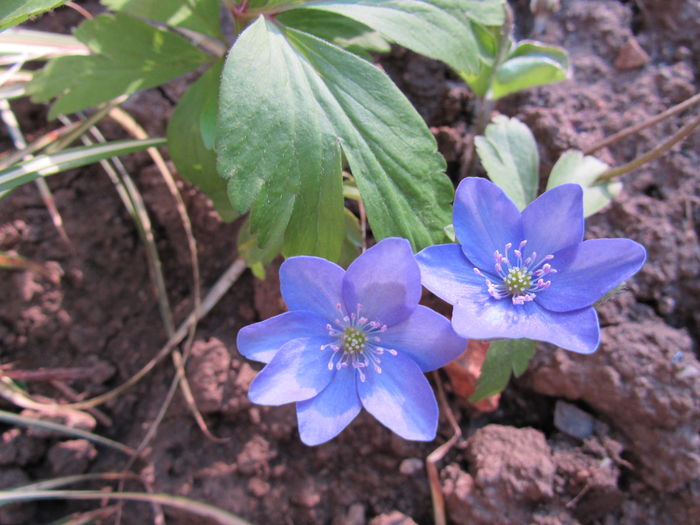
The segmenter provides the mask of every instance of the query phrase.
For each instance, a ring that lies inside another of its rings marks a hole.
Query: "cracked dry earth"
[[[465,401],[443,375],[448,398],[464,436],[439,465],[449,522],[457,524],[700,524],[700,366],[697,359],[700,283],[699,240],[700,132],[662,158],[624,177],[624,191],[607,209],[588,220],[589,237],[629,237],[647,246],[648,263],[623,291],[600,307],[603,337],[598,353],[583,357],[542,344],[527,373],[508,387],[494,412],[480,412]],[[138,470],[159,491],[192,497],[228,509],[255,523],[382,525],[432,523],[431,502],[423,458],[452,434],[444,418],[435,444],[405,442],[363,414],[332,442],[309,449],[298,440],[293,407],[251,406],[245,394],[258,366],[243,359],[234,348],[235,334],[241,326],[283,311],[273,268],[264,282],[246,274],[200,324],[188,368],[196,401],[214,434],[227,440],[218,444],[203,437],[178,394]],[[28,383],[31,393],[67,400],[71,390],[93,396],[121,383],[147,362],[166,341],[138,234],[109,181],[96,166],[49,178],[71,245],[61,242],[34,187],[28,184],[0,202],[0,250],[15,252],[44,265],[52,279],[29,272],[3,271],[0,287],[0,360],[17,368],[76,367],[87,369],[83,376],[64,384]],[[698,90],[700,3],[681,0],[565,0],[537,38],[563,46],[572,54],[573,78],[563,83],[527,91],[501,101],[496,110],[527,122],[538,140],[544,177],[560,154],[568,148],[585,149],[609,135],[684,100]],[[440,64],[398,49],[380,61],[430,124],[453,177],[458,176],[472,137],[474,102],[466,88]],[[47,431],[1,426],[0,431],[0,488],[56,476],[121,469],[126,460],[114,452]],[[151,215],[173,309],[179,321],[191,310],[190,270],[185,237],[167,190],[145,154],[126,158]],[[156,416],[174,371],[165,363],[134,388],[94,413],[61,421],[136,446]],[[198,242],[204,288],[208,288],[234,259],[236,224],[222,224],[205,199],[186,183],[180,183]],[[127,106],[153,135],[162,135],[171,103],[188,85],[181,79],[163,88],[134,96]],[[599,158],[617,166],[647,151],[681,127],[683,114],[596,153]],[[91,505],[44,501],[0,508],[0,524],[46,523]],[[45,131],[45,111],[21,100],[13,105],[31,139]],[[150,523],[151,509],[146,504],[127,504],[123,523]],[[514,2],[520,38],[529,35],[533,25],[525,0]],[[66,28],[76,21],[60,11],[39,21],[44,29]],[[192,516],[167,510],[168,523],[194,523]],[[0,135],[4,150],[10,147],[8,136]]]

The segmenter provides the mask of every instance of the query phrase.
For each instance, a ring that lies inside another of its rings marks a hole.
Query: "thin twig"
[[[620,140],[625,138],[681,112],[699,103],[700,103],[700,92],[682,102],[642,122],[624,129],[620,131],[584,150],[584,154],[589,155]]]
[[[451,438],[431,452],[426,459],[426,470],[430,487],[433,509],[434,521],[435,525],[446,525],[444,498],[441,487],[437,465],[461,437],[462,433],[461,429],[447,401],[441,380],[437,371],[433,371],[432,375],[437,387],[439,404],[446,416],[453,430],[453,434]]]
[[[618,167],[609,169],[602,173],[596,178],[595,183],[598,184],[612,179],[637,168],[645,164],[654,160],[659,157],[674,146],[674,145],[688,137],[700,124],[700,114],[696,118],[687,124],[673,136],[658,147],[630,162]]]

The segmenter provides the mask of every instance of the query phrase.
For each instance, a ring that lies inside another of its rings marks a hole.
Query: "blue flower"
[[[426,248],[416,256],[420,267],[424,286],[441,298],[454,306],[452,320],[455,331],[464,337],[477,339],[524,338],[549,342],[569,350],[582,353],[594,353],[599,343],[600,334],[597,315],[592,305],[612,289],[638,271],[646,260],[645,248],[630,239],[600,239],[583,241],[584,226],[582,188],[575,184],[561,185],[546,192],[520,212],[498,186],[482,178],[469,178],[462,182],[456,192],[453,221],[458,244],[439,245]]]
[[[250,401],[265,405],[278,405],[295,402],[301,440],[308,445],[320,444],[336,436],[354,419],[363,407],[383,424],[403,438],[413,440],[432,440],[435,436],[438,419],[438,408],[430,385],[423,373],[440,367],[457,357],[465,349],[466,341],[455,334],[448,319],[417,303],[421,295],[420,273],[408,240],[390,237],[378,243],[355,260],[346,271],[325,259],[307,256],[290,257],[280,267],[281,294],[291,311],[241,329],[237,338],[238,349],[244,356],[267,364],[252,382],[249,392]]]

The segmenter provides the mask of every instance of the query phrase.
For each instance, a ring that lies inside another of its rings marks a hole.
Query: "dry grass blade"
[[[583,151],[587,156],[620,140],[658,123],[691,107],[696,104],[700,103],[700,92],[682,102],[638,124],[629,127],[620,131]]]
[[[119,451],[130,456],[134,455],[136,451],[130,447],[96,434],[56,423],[20,415],[0,410],[0,421],[14,425],[31,426],[62,433],[62,434],[74,436],[92,441],[96,443]]]
[[[51,191],[47,183],[42,177],[34,180],[42,199],[48,211],[54,226],[65,244],[73,246],[66,232],[63,224],[63,220],[57,208]],[[7,100],[0,100],[0,115],[13,141],[14,146],[18,150],[23,150],[27,148],[27,144],[18,122]],[[31,160],[32,156],[27,154],[22,160]]]
[[[58,282],[57,276],[53,274],[40,264],[20,256],[9,254],[5,252],[0,252],[0,268],[27,270],[41,275],[54,283]]]
[[[455,417],[447,401],[441,380],[437,371],[434,371],[433,377],[437,386],[438,396],[439,403],[449,422],[452,428],[454,433],[450,439],[431,452],[426,459],[426,470],[428,477],[432,499],[434,520],[435,525],[446,525],[444,497],[442,492],[437,465],[461,437],[462,433]]]
[[[597,184],[610,180],[623,174],[638,168],[647,163],[656,159],[669,150],[676,144],[688,137],[692,133],[700,126],[700,113],[692,121],[688,123],[675,134],[656,148],[630,162],[618,167],[607,170],[599,175],[596,180]]]
[[[173,176],[163,158],[156,148],[150,148],[148,152],[161,174],[171,195],[175,201],[177,210],[186,234],[192,264],[193,284],[193,297],[195,312],[199,307],[201,296],[201,286],[199,265],[196,242],[192,230],[191,222],[181,195],[178,189]],[[196,329],[196,323],[191,326],[187,340],[184,345],[184,351],[181,356],[178,350],[174,350],[172,357],[177,376],[174,381],[180,383],[181,390],[188,406],[202,432],[211,439],[216,439],[209,430],[204,419],[196,406],[186,375],[184,366],[189,356]],[[130,115],[119,108],[114,108],[110,113],[110,117],[117,122],[135,138],[148,138],[147,133]],[[163,406],[163,413],[170,401]],[[156,434],[148,432],[151,436]]]
[[[0,491],[0,504],[24,501],[55,499],[88,500],[118,500],[137,501],[151,503],[156,503],[180,509],[196,515],[214,520],[223,525],[249,525],[248,522],[219,508],[188,498],[159,493],[148,494],[150,493],[126,492],[111,493],[99,491],[79,490],[34,490],[30,491]]]

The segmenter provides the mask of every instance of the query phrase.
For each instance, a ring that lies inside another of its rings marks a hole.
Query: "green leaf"
[[[518,377],[527,369],[529,362],[535,354],[535,342],[527,339],[497,340],[490,344],[487,354],[482,366],[481,374],[477,381],[477,386],[475,391],[469,399],[473,403],[502,392],[510,380],[511,373]]]
[[[20,166],[0,171],[0,199],[16,187],[40,177],[44,177],[75,168],[98,162],[101,160],[142,150],[147,148],[164,144],[166,140],[159,138],[152,138],[144,140],[130,140],[116,141],[104,144],[67,149],[57,154],[45,155],[39,155]]]
[[[453,187],[443,172],[446,163],[437,152],[435,140],[420,116],[385,74],[361,58],[308,34],[289,28],[284,33],[261,17],[243,32],[229,54],[224,70],[217,133],[218,168],[221,175],[229,181],[229,197],[237,210],[244,212],[252,207],[251,229],[263,246],[282,231],[284,235],[284,254],[307,253],[338,260],[343,238],[341,148],[346,157],[366,206],[369,222],[377,239],[397,235],[410,239],[417,249],[443,240],[442,227],[449,222],[449,205],[453,196]]]
[[[519,43],[515,49],[498,69],[493,79],[491,87],[490,98],[495,100],[504,96],[527,88],[549,84],[567,79],[569,75],[569,65],[568,54],[563,49],[553,46],[549,46],[533,41],[524,41]]]
[[[361,55],[370,60],[371,56],[365,51],[380,52],[390,52],[390,44],[379,34],[365,25],[335,13],[317,10],[301,9],[293,9],[282,12],[277,16],[277,20],[284,25],[316,36],[333,43],[350,51]]]
[[[265,247],[261,247],[256,236],[251,231],[250,217],[248,217],[241,226],[237,236],[237,252],[245,261],[247,266],[252,270],[256,277],[263,279],[265,278],[265,272],[264,267],[270,264],[282,251],[283,239],[281,232],[267,243]]]
[[[55,8],[65,3],[68,0],[3,0],[0,4],[0,31],[21,23],[25,21],[29,18]]]
[[[44,102],[57,97],[49,113],[49,119],[61,113],[70,113],[105,102],[123,94],[128,94],[164,83],[209,61],[209,57],[184,39],[168,31],[155,28],[141,21],[120,14],[112,15],[102,15],[82,23],[75,31],[75,36],[97,55],[59,57],[51,60],[34,78],[28,89],[34,102]]]
[[[345,235],[341,249],[341,254],[338,263],[339,265],[347,268],[359,255],[362,248],[362,235],[359,221],[355,215],[346,208],[344,210],[344,217]]]
[[[211,199],[216,210],[224,221],[233,221],[238,215],[233,209],[228,199],[225,181],[218,176],[216,169],[216,157],[213,151],[208,150],[203,135],[213,133],[210,129],[215,123],[210,123],[203,117],[210,111],[209,107],[213,104],[214,120],[218,105],[218,84],[222,66],[220,62],[200,77],[185,93],[179,101],[168,123],[167,136],[170,155],[180,175],[186,180],[195,185]]]
[[[588,217],[606,206],[622,190],[622,183],[618,181],[611,181],[595,184],[596,179],[599,175],[608,169],[608,165],[592,156],[585,156],[582,152],[575,150],[569,150],[560,157],[553,167],[548,180],[547,189],[568,183],[576,183],[582,186],[584,203],[584,216]]]
[[[165,23],[172,26],[182,27],[215,37],[222,37],[220,18],[221,0],[101,0],[102,5],[114,11],[119,11],[136,17],[140,17]]]
[[[324,0],[296,7],[295,10],[321,10],[335,13],[345,16],[372,28],[389,40],[423,55],[442,61],[459,71],[467,73],[474,73],[479,71],[479,45],[475,37],[472,26],[472,20],[482,25],[501,25],[504,18],[503,0],[493,0],[478,1],[470,0],[357,0]]]
[[[527,126],[517,119],[499,115],[486,127],[485,136],[476,137],[475,142],[478,155],[492,181],[500,187],[516,205],[521,210],[536,198],[538,186],[539,158],[535,139]]]

